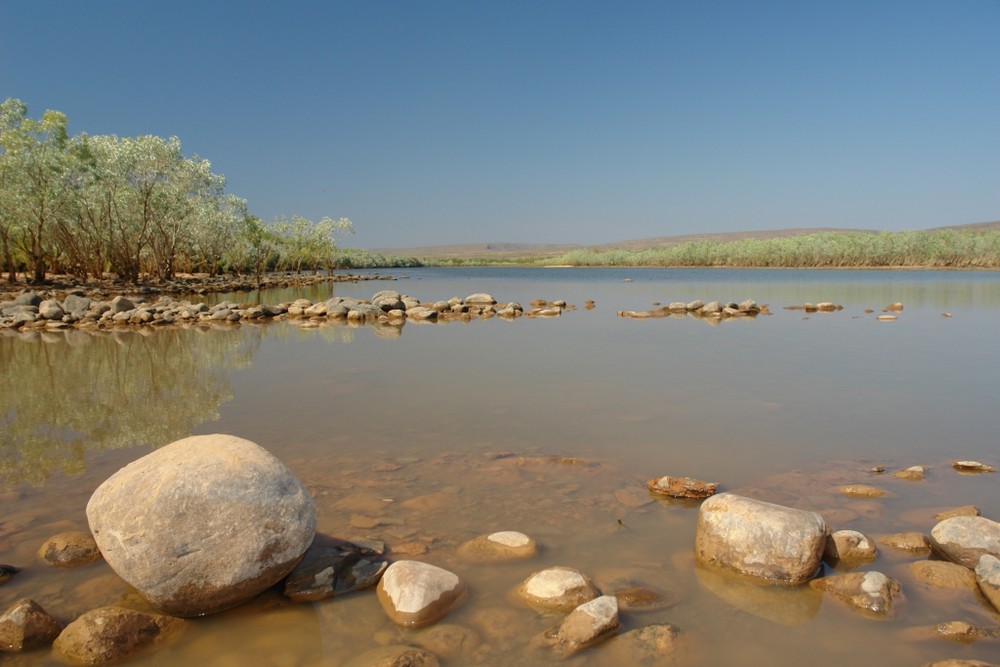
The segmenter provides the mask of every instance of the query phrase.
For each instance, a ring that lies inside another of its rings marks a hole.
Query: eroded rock
[[[700,507],[697,527],[695,549],[697,558],[705,564],[722,567],[740,574],[774,582],[797,584],[810,580],[817,572],[825,549],[828,532],[824,519],[817,513],[785,507],[728,493],[722,493],[707,499]]]
[[[193,616],[220,611],[247,601],[289,575],[314,538],[316,518],[315,506],[305,489],[284,465],[260,446],[232,435],[207,435],[187,438],[170,444],[143,457],[115,473],[96,490],[87,505],[87,515],[95,538],[110,567],[160,610],[178,616]]]
[[[515,531],[501,531],[477,537],[462,544],[458,548],[458,555],[464,559],[476,562],[495,562],[513,560],[534,557],[538,552],[538,546],[536,542],[525,534]]]
[[[710,497],[718,491],[719,483],[713,482],[707,482],[689,477],[680,477],[664,476],[657,479],[649,480],[646,485],[650,491],[656,494],[679,498],[700,499]]]
[[[880,572],[871,571],[863,573],[851,573],[822,578],[810,582],[811,586],[826,593],[865,615],[875,617],[889,617],[893,612],[894,606],[901,596],[901,590],[898,582]]]
[[[534,607],[568,612],[585,602],[595,599],[600,594],[590,579],[575,569],[564,567],[553,567],[532,574],[519,587],[518,594]]]
[[[75,665],[90,665],[105,664],[122,660],[152,647],[180,631],[186,622],[176,618],[116,607],[104,607],[85,613],[67,626],[54,641],[53,648],[60,659]]]
[[[0,615],[0,651],[15,651],[29,650],[50,644],[62,632],[62,626],[39,605],[32,600],[25,598],[17,601]]]
[[[876,560],[878,553],[875,543],[860,532],[852,530],[843,530],[832,533],[827,543],[823,559],[829,564],[834,567],[840,564],[851,567],[870,562]]]
[[[934,551],[946,559],[969,568],[975,568],[981,556],[985,554],[1000,558],[1000,523],[978,516],[958,516],[946,519],[938,523],[931,531],[930,544]]]
[[[409,560],[402,560],[391,564],[384,573],[377,587],[378,598],[385,612],[394,623],[406,627],[422,627],[438,621],[454,608],[463,602],[467,594],[467,585],[454,573],[431,564]]]
[[[48,539],[39,549],[38,554],[40,558],[49,564],[57,567],[68,568],[76,567],[88,564],[100,559],[101,553],[95,540],[90,534],[82,531],[68,531],[56,535]]]
[[[605,595],[579,605],[559,624],[548,629],[535,639],[535,645],[546,648],[560,658],[564,658],[574,654],[607,638],[618,629],[619,623],[617,599],[613,596]]]

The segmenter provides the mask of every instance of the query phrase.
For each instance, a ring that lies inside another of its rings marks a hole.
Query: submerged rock
[[[669,623],[647,625],[634,629],[612,638],[602,649],[610,654],[614,661],[607,664],[633,665],[668,667],[684,664],[688,651],[688,641],[680,628]]]
[[[707,565],[716,565],[743,575],[780,583],[799,584],[811,579],[817,572],[825,549],[828,532],[824,519],[817,513],[785,507],[728,493],[723,493],[709,498],[700,506],[696,535],[695,551],[698,559]]]
[[[435,655],[423,649],[404,645],[390,645],[369,650],[354,658],[344,665],[344,667],[439,667],[440,663]]]
[[[116,607],[104,607],[86,613],[68,625],[56,639],[53,645],[54,651],[61,660],[76,665],[97,665],[123,660],[153,646],[182,629],[185,621],[175,618]]]
[[[93,534],[110,567],[159,609],[176,616],[193,616],[220,611],[245,602],[288,576],[313,540],[316,521],[315,505],[302,485],[280,461],[254,443],[229,435],[204,435],[179,440],[141,458],[115,473],[95,491],[86,509]]]
[[[839,492],[847,496],[857,498],[876,498],[885,495],[885,491],[877,487],[863,484],[852,484],[839,487]]]
[[[656,494],[679,498],[703,499],[713,495],[718,491],[719,483],[702,481],[689,477],[680,477],[664,476],[657,479],[649,480],[646,485],[650,491]]]
[[[0,651],[16,651],[29,650],[50,644],[62,632],[62,626],[34,601],[26,598],[17,601],[0,615]]]
[[[910,563],[909,567],[910,571],[917,580],[933,587],[957,589],[976,589],[976,579],[971,570],[956,564],[944,561],[923,560]]]
[[[565,658],[576,653],[605,639],[619,628],[618,605],[617,600],[614,596],[604,595],[582,604],[574,609],[561,623],[548,629],[535,639],[535,645],[548,649],[558,657]]]
[[[296,601],[316,601],[377,585],[379,579],[389,564],[373,551],[346,541],[338,541],[334,544],[321,544],[318,539],[309,548],[301,560],[285,580],[284,596]]]
[[[501,531],[477,537],[460,545],[457,550],[460,557],[475,562],[495,562],[513,560],[534,557],[538,552],[538,546],[536,542],[525,534],[515,531]]]
[[[863,573],[851,573],[822,578],[809,582],[812,587],[825,592],[836,599],[842,601],[852,608],[866,615],[876,617],[887,617],[891,615],[895,604],[901,596],[901,590],[898,582],[880,572],[871,571]]]
[[[926,536],[922,533],[914,531],[898,533],[883,536],[879,539],[879,543],[897,550],[913,554],[926,554],[930,549]]]
[[[996,471],[995,467],[976,461],[967,460],[959,461],[952,461],[952,467],[961,472],[994,472]]]
[[[21,570],[13,565],[5,564],[0,564],[0,585],[6,584],[9,581]]]
[[[40,547],[38,554],[40,558],[49,564],[57,567],[70,568],[89,564],[101,558],[101,552],[93,537],[88,533],[81,531],[68,531],[54,536],[49,539]]]

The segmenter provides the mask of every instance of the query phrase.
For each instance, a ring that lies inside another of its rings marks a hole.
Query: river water
[[[104,603],[143,604],[103,563],[65,571],[43,567],[34,552],[54,532],[86,528],[85,505],[92,491],[115,470],[157,447],[190,434],[225,432],[253,440],[279,457],[303,480],[317,504],[320,531],[338,537],[382,540],[393,558],[416,558],[451,569],[470,583],[470,599],[441,622],[473,630],[480,646],[441,661],[446,665],[548,664],[525,648],[529,639],[556,622],[516,603],[510,592],[532,572],[554,564],[578,568],[607,589],[626,579],[659,591],[671,602],[664,609],[622,613],[623,631],[654,623],[673,623],[686,633],[691,664],[799,664],[904,666],[950,657],[997,661],[997,644],[913,639],[914,628],[955,620],[996,628],[999,617],[975,591],[934,589],[915,580],[907,565],[917,558],[883,546],[874,568],[900,580],[907,600],[890,621],[872,621],[808,590],[748,587],[699,568],[692,557],[697,505],[651,498],[644,481],[669,474],[720,482],[722,489],[824,513],[833,529],[851,528],[875,536],[905,531],[929,532],[940,509],[975,503],[986,517],[1000,518],[999,475],[960,475],[948,465],[953,458],[1000,464],[1000,345],[1000,273],[972,272],[590,269],[407,269],[390,282],[337,283],[304,291],[210,297],[274,303],[300,297],[319,301],[332,295],[368,298],[379,289],[394,289],[427,302],[486,291],[502,302],[563,299],[576,307],[555,318],[494,319],[391,327],[328,325],[303,329],[293,323],[98,333],[0,334],[0,560],[24,569],[0,590],[0,611],[21,597],[32,597],[63,621]],[[301,606],[271,594],[242,609],[191,622],[180,640],[134,663],[274,666],[340,665],[378,644],[423,642],[427,632],[396,629],[368,591]],[[454,555],[457,544],[496,530],[520,530],[540,541],[542,553],[531,561],[499,565],[468,564]],[[694,317],[628,319],[617,313],[696,299],[738,302],[750,297],[774,313],[710,324]],[[630,663],[615,639],[569,660],[571,664],[602,666]],[[876,464],[891,471],[919,464],[929,467],[925,481],[911,482],[868,472]],[[845,483],[873,483],[887,492],[879,499],[848,499],[836,490]],[[836,313],[809,313],[785,307],[826,301],[843,305]],[[8,660],[10,664],[45,665],[53,661],[46,649]],[[905,304],[896,321],[875,320],[893,301]]]

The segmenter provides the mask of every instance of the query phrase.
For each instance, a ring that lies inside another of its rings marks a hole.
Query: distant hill
[[[508,259],[557,257],[573,250],[585,248],[601,251],[616,249],[635,250],[669,247],[691,242],[707,242],[722,243],[747,239],[765,239],[798,236],[820,233],[879,233],[879,230],[832,228],[792,228],[788,229],[693,234],[644,238],[589,246],[578,244],[479,243],[453,244],[399,248],[373,248],[371,252],[390,256],[413,257],[431,259],[488,259],[499,260]],[[977,231],[1000,230],[1000,220],[932,228],[926,231],[940,231],[948,229],[959,231]]]

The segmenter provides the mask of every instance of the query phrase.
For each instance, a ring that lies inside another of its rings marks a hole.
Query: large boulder
[[[828,531],[824,519],[817,513],[781,506],[729,493],[722,493],[707,499],[700,507],[696,535],[696,555],[701,562],[733,571],[739,574],[778,583],[798,584],[806,582],[817,574],[827,541]]]
[[[192,437],[173,442],[117,471],[96,490],[87,505],[87,516],[97,544],[112,569],[147,598],[157,609],[176,616],[195,616],[219,611],[241,604],[283,579],[291,572],[315,537],[316,509],[304,487],[281,462],[255,443],[233,436],[218,434]]]

